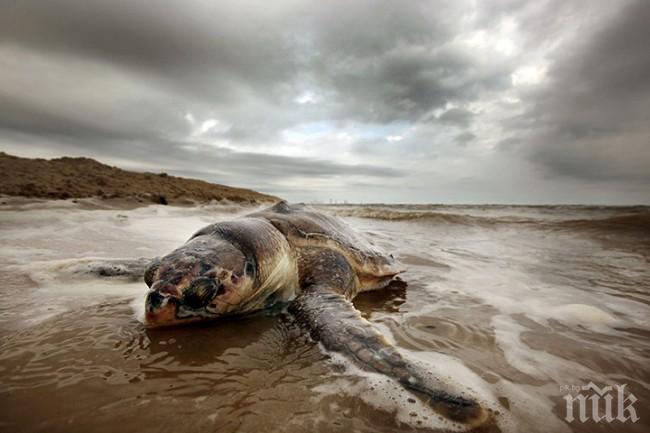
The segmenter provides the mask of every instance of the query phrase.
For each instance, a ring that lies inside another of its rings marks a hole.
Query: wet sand
[[[0,291],[0,431],[15,432],[173,431],[178,432],[351,432],[437,431],[445,427],[430,410],[409,401],[409,395],[387,380],[359,372],[324,351],[285,315],[262,315],[239,320],[181,328],[146,330],[140,321],[145,284],[118,277],[101,279],[69,272],[89,258],[147,258],[174,249],[201,226],[251,211],[237,204],[186,208],[159,205],[129,209],[90,209],[68,200],[0,206]],[[650,427],[650,266],[650,237],[648,208],[326,206],[323,210],[337,214],[408,265],[407,286],[397,285],[358,297],[354,305],[408,356],[421,361],[434,375],[465,386],[470,394],[499,405],[498,429],[510,432],[646,432]],[[637,422],[567,422],[563,386],[588,384],[624,384],[636,397]]]

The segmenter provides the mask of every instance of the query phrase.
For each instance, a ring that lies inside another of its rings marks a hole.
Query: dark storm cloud
[[[639,180],[647,182],[650,178],[650,57],[648,53],[648,24],[650,20],[650,2],[638,0],[620,11],[615,18],[584,43],[562,54],[549,72],[552,83],[535,96],[534,103],[521,121],[525,137],[532,146],[530,158],[542,164],[553,174],[590,179]]]
[[[237,8],[231,5],[193,1],[181,2],[165,0],[155,2],[54,0],[46,2],[28,0],[17,2],[4,2],[0,16],[0,39],[6,44],[12,44],[50,54],[62,53],[82,56],[129,67],[151,75],[165,78],[172,93],[175,87],[192,91],[198,96],[219,97],[216,103],[232,101],[237,91],[231,85],[233,80],[247,87],[288,79],[293,67],[289,42],[278,28],[283,23],[269,20],[261,24],[252,19],[247,19],[247,7]],[[251,15],[255,16],[254,5],[249,5]]]
[[[31,103],[14,96],[0,94],[0,128],[8,130],[25,131],[38,135],[66,136],[70,137],[85,138],[91,141],[110,138],[127,140],[156,137],[166,133],[175,133],[188,132],[188,128],[182,117],[182,112],[169,110],[169,106],[157,105],[143,101],[135,101],[124,109],[129,113],[126,117],[124,111],[114,111],[102,112],[91,100],[86,104],[82,104],[74,110],[69,111],[66,106],[60,106],[53,110],[51,106],[41,106],[37,103]],[[78,112],[85,107],[87,111]]]
[[[496,159],[518,157],[522,166],[531,163],[546,170],[548,176],[621,182],[647,179],[648,153],[649,74],[645,43],[648,3],[640,0],[624,8],[608,2],[554,0],[473,2],[368,0],[354,1],[180,1],[20,0],[0,4],[0,141],[10,146],[59,152],[125,161],[133,168],[164,170],[271,191],[290,191],[291,180],[299,177],[356,185],[373,191],[401,178],[405,189],[435,170],[473,170],[477,161],[493,149]],[[524,91],[514,87],[513,73],[542,59],[549,62],[548,79]],[[294,191],[309,191],[309,186],[296,185]],[[601,19],[592,27],[591,15]],[[411,173],[394,169],[409,166]],[[570,33],[574,23],[581,33]]]
[[[276,126],[285,126],[295,119],[289,105],[302,85],[310,85],[333,97],[314,115],[346,120],[379,121],[410,120],[451,100],[463,100],[477,96],[483,89],[502,86],[509,80],[509,67],[487,70],[477,68],[472,54],[444,46],[457,30],[452,23],[462,17],[463,9],[438,2],[354,2],[318,2],[312,5],[283,3],[262,6],[253,2],[239,4],[165,1],[156,3],[59,0],[44,2],[28,0],[6,4],[0,17],[0,40],[50,56],[65,54],[96,59],[154,77],[172,94],[179,93],[189,103],[204,102],[237,118],[232,120],[242,135],[248,127],[237,123],[240,113],[228,113],[230,104],[240,104],[244,94],[254,93],[256,99],[271,101],[278,112],[275,117],[287,117]],[[259,107],[246,107],[253,112]]]
[[[511,65],[504,64],[494,68],[481,68],[468,53],[450,48],[435,47],[405,47],[398,50],[379,54],[372,58],[352,61],[352,65],[334,63],[325,73],[344,108],[339,111],[343,117],[369,122],[413,121],[435,109],[444,107],[448,102],[462,102],[474,100],[485,91],[507,88],[510,84]]]

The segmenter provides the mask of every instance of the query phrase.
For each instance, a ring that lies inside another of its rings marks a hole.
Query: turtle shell
[[[292,205],[282,201],[269,208],[249,215],[249,217],[265,219],[285,235],[291,246],[297,249],[308,247],[323,247],[335,250],[347,258],[359,280],[361,290],[369,290],[385,284],[394,276],[404,271],[403,265],[395,259],[358,233],[338,217],[317,211],[301,204]]]

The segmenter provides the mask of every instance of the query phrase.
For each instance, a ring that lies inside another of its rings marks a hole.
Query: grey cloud
[[[560,33],[568,26],[573,25],[577,18],[584,17],[587,9],[598,13],[603,7],[603,2],[591,0],[543,0],[532,2],[525,2],[518,0],[498,0],[492,1],[477,2],[475,13],[476,21],[475,26],[479,29],[488,30],[498,25],[505,19],[516,18],[519,27],[525,31],[521,33],[521,41],[524,49],[537,49],[541,45],[552,43],[551,35]]]
[[[324,60],[327,64],[319,81],[327,83],[339,100],[341,107],[334,112],[340,116],[367,122],[379,122],[383,123],[417,119],[435,109],[444,107],[448,102],[466,102],[473,101],[486,91],[496,91],[510,86],[510,75],[514,66],[506,62],[492,67],[481,67],[469,52],[445,46],[443,40],[423,46],[408,46],[364,58],[359,58],[345,62],[337,62],[336,58]]]
[[[214,159],[214,167],[229,171],[251,173],[266,179],[298,177],[308,177],[315,178],[345,175],[390,178],[400,177],[405,174],[393,168],[376,166],[365,164],[342,164],[311,158],[301,158],[246,152],[234,152],[223,149],[215,149],[215,158],[208,158],[210,162]],[[200,152],[202,160],[208,152]]]
[[[45,53],[68,53],[121,65],[167,80],[167,86],[173,91],[174,87],[192,91],[196,97],[209,96],[212,102],[221,103],[233,101],[237,98],[238,86],[249,87],[257,85],[256,91],[269,97],[265,84],[284,80],[292,74],[293,64],[288,42],[280,28],[283,22],[274,22],[274,6],[265,7],[266,22],[259,23],[253,18],[261,18],[253,9],[252,20],[231,4],[218,2],[213,4],[197,1],[178,2],[165,0],[153,3],[146,2],[57,0],[45,2],[27,0],[5,4],[0,19],[0,38],[6,44],[14,44]]]
[[[116,64],[161,79],[172,93],[190,93],[194,99],[208,100],[212,105],[226,110],[229,103],[237,103],[243,95],[254,91],[256,98],[282,104],[284,111],[302,82],[317,86],[338,99],[330,104],[330,115],[341,118],[355,114],[367,120],[404,118],[436,107],[463,94],[474,85],[494,85],[494,77],[476,77],[466,73],[473,65],[472,56],[443,47],[456,30],[451,23],[463,16],[462,6],[448,6],[443,2],[356,2],[333,2],[295,5],[290,2],[280,2],[260,8],[254,4],[221,2],[210,4],[198,1],[149,3],[60,0],[45,2],[25,0],[4,6],[0,19],[0,40],[48,55],[65,53]]]
[[[409,189],[419,174],[393,169],[426,160],[425,172],[449,161],[470,167],[494,148],[495,156],[545,168],[547,176],[564,176],[568,181],[647,182],[650,98],[646,29],[649,18],[647,2],[565,1],[560,0],[477,2],[364,0],[315,2],[185,1],[24,0],[3,2],[0,13],[0,143],[47,152],[54,151],[115,160],[144,169],[156,168],[274,192],[292,190],[290,181],[298,177],[333,181],[376,193],[383,187],[400,200],[399,185]],[[336,131],[310,143],[313,158],[292,158],[272,154],[286,151],[285,132],[319,121],[341,131],[362,131],[349,140],[339,156],[329,151],[328,139],[336,140]],[[495,54],[490,45],[473,47],[458,42],[466,38],[500,35],[502,24],[510,19],[517,24],[516,32],[506,35],[521,49],[511,56]],[[540,57],[549,61],[548,82],[528,91],[513,88],[511,73]],[[509,114],[494,120],[491,110],[493,101]],[[517,96],[522,102],[504,104],[502,95]],[[367,164],[342,164],[348,156],[357,161],[374,161]],[[293,190],[308,195],[308,187],[297,184]],[[570,29],[573,25],[587,30],[573,36]],[[435,120],[432,115],[450,106],[463,108],[448,109]],[[206,131],[209,122],[215,122],[221,127]],[[312,95],[312,100],[299,102],[300,95]],[[338,190],[323,183],[315,188]],[[523,106],[524,115],[512,114]]]
[[[498,141],[497,146],[499,148],[503,150],[510,150],[514,149],[517,145],[521,144],[521,139],[518,137],[514,136],[510,136],[502,139]]]
[[[650,20],[650,2],[636,1],[624,8],[606,27],[601,29],[575,52],[564,52],[549,73],[553,83],[536,95],[536,101],[521,122],[530,128],[526,140],[530,146],[530,158],[546,167],[551,174],[595,180],[605,179],[644,181],[650,180],[650,83],[650,58],[647,54],[647,24]]]
[[[382,179],[393,179],[402,177],[406,174],[399,169],[368,164],[344,164],[313,158],[295,157],[249,152],[239,152],[213,145],[199,142],[180,142],[158,139],[154,144],[148,141],[134,140],[129,141],[100,139],[95,156],[101,160],[111,160],[116,155],[129,155],[133,161],[128,168],[143,171],[152,170],[168,172],[174,174],[200,178],[209,181],[232,184],[231,179],[237,176],[239,185],[253,188],[267,192],[274,192],[273,184],[295,178],[320,179],[340,176]],[[34,144],[51,149],[58,147],[64,151],[80,147],[86,143],[85,138],[75,138],[67,137],[62,141],[47,135]]]
[[[436,120],[446,123],[458,125],[462,126],[466,126],[470,124],[475,114],[467,109],[461,108],[452,108],[442,113]]]
[[[470,142],[476,138],[476,136],[473,132],[466,131],[459,134],[455,137],[455,140],[459,145],[463,146]]]
[[[189,128],[182,114],[189,111],[200,117],[213,116],[232,126],[219,136],[235,141],[276,140],[280,131],[297,123],[324,119],[367,122],[415,121],[420,116],[451,101],[473,100],[485,90],[507,87],[511,65],[480,69],[471,53],[447,46],[458,30],[453,24],[467,12],[462,6],[442,2],[385,2],[380,6],[373,2],[334,2],[300,5],[282,1],[260,8],[250,4],[220,2],[213,4],[198,1],[149,3],[60,0],[45,2],[27,0],[6,4],[0,17],[0,48],[23,51],[45,60],[17,71],[44,88],[49,105],[35,97],[40,91],[23,85],[21,94],[16,85],[8,95],[17,100],[6,102],[1,123],[4,127],[63,134],[163,138],[187,136]],[[91,94],[70,101],[75,85],[90,79],[115,101],[106,107]],[[305,86],[327,96],[324,102],[296,110],[295,97]],[[71,65],[65,77],[43,74],[41,69],[66,62],[70,59],[84,59]],[[118,88],[120,80],[140,80],[130,89]],[[98,69],[105,79],[94,78]],[[141,88],[144,82],[154,90]],[[62,100],[58,107],[51,101]],[[133,91],[142,93],[130,98]]]
[[[213,4],[198,1],[149,3],[60,0],[45,2],[27,0],[7,4],[0,15],[0,47],[16,47],[53,60],[72,56],[98,62],[105,70],[113,69],[147,79],[166,92],[168,101],[161,97],[150,106],[117,107],[112,115],[127,124],[134,115],[163,120],[155,127],[171,135],[186,133],[181,114],[183,110],[214,114],[234,126],[226,136],[233,139],[275,137],[280,130],[298,122],[323,119],[370,122],[411,120],[450,101],[477,98],[483,89],[506,86],[511,67],[488,70],[478,68],[471,54],[445,46],[457,30],[452,23],[466,13],[460,5],[451,6],[443,2],[384,2],[381,6],[371,2],[332,2],[303,5],[280,2],[260,8],[250,4],[220,2]],[[305,85],[325,94],[327,100],[313,107],[302,107],[298,114],[293,100]],[[28,72],[36,83],[42,72],[32,68]],[[85,75],[71,68],[69,72],[83,82]],[[112,92],[114,84],[107,80],[104,92]],[[69,119],[70,124],[87,123],[84,119]],[[128,127],[122,130],[128,134],[141,132]],[[100,133],[111,125],[99,127]],[[39,116],[29,116],[33,122]]]
[[[155,105],[140,101],[126,107],[128,115],[123,111],[103,110],[90,101],[80,104],[72,111],[69,106],[60,106],[55,109],[40,104],[36,101],[27,101],[14,97],[0,94],[0,127],[8,130],[25,131],[39,135],[50,134],[54,136],[81,137],[88,139],[107,138],[129,140],[141,138],[163,136],[171,134],[180,134],[189,132],[180,109],[176,110],[164,105]]]

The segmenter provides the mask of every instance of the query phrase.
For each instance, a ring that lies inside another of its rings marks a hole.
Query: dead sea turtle
[[[382,253],[339,219],[301,206],[281,202],[271,207],[235,220],[212,224],[198,231],[184,245],[165,256],[154,260],[145,268],[144,279],[149,288],[145,306],[146,323],[150,326],[162,326],[186,323],[257,311],[282,302],[289,302],[288,310],[328,350],[340,352],[361,368],[386,375],[396,380],[404,387],[428,402],[435,410],[449,419],[472,426],[480,424],[489,418],[485,409],[472,399],[458,395],[444,386],[441,381],[432,380],[422,368],[404,358],[353,306],[350,300],[360,292],[384,287],[404,269],[393,257]]]

